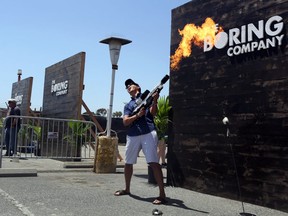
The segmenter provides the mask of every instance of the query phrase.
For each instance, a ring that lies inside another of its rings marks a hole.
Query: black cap
[[[126,89],[129,85],[135,85],[139,87],[140,86],[131,79],[127,79],[125,82]]]

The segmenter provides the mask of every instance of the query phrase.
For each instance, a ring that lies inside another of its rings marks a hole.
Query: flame
[[[197,26],[194,24],[186,24],[182,31],[178,29],[179,35],[181,35],[182,39],[176,51],[175,50],[175,54],[170,57],[170,66],[172,70],[178,70],[179,68],[179,64],[183,57],[188,57],[191,55],[192,51],[192,46],[193,44],[197,46],[202,47],[203,46],[203,42],[205,38],[209,37],[209,43],[211,43],[211,45],[214,45],[217,31],[223,31],[221,27],[218,28],[214,21],[210,18],[208,17],[205,21],[201,26]]]

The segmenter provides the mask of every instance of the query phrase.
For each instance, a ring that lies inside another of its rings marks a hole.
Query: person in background
[[[117,157],[120,163],[122,161],[123,159],[123,158],[120,153],[118,147],[117,148]]]
[[[8,110],[6,119],[5,130],[5,136],[6,152],[5,156],[11,156],[14,154],[16,154],[17,144],[17,139],[18,133],[20,129],[21,123],[20,119],[12,116],[20,116],[21,114],[20,108],[16,105],[16,100],[14,99],[9,99],[8,102]]]
[[[166,167],[167,166],[166,159],[166,141],[163,137],[163,139],[160,139],[158,143],[158,154],[161,161],[161,163],[162,167]]]
[[[133,164],[136,164],[138,155],[141,149],[145,155],[146,161],[151,167],[153,171],[154,176],[159,188],[159,196],[152,203],[158,205],[160,204],[164,204],[167,202],[164,188],[163,175],[161,167],[159,163],[159,157],[157,151],[158,139],[156,129],[154,122],[154,117],[157,111],[157,101],[159,97],[159,93],[153,94],[153,102],[151,106],[146,109],[142,109],[137,113],[132,115],[134,109],[136,105],[136,101],[141,95],[141,90],[140,86],[131,79],[126,79],[125,84],[126,88],[131,97],[130,102],[125,105],[124,110],[123,124],[128,127],[126,143],[125,164],[124,170],[125,184],[125,189],[116,191],[114,194],[116,196],[126,195],[130,195],[130,185],[133,172]]]

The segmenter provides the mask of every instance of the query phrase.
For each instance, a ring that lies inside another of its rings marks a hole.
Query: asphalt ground
[[[131,195],[118,197],[114,196],[115,190],[124,189],[123,162],[119,162],[117,165],[116,173],[102,174],[92,172],[93,160],[86,160],[80,165],[49,159],[38,159],[30,158],[26,159],[8,158],[3,158],[0,170],[0,175],[6,172],[11,174],[0,177],[0,216],[20,216],[24,215],[29,216],[72,216],[81,215],[85,216],[96,215],[126,215],[152,215],[153,210],[164,215],[213,216],[236,216],[243,212],[242,203],[236,200],[232,200],[200,193],[182,188],[166,186],[167,205],[153,205],[152,203],[158,194],[158,188],[154,185],[148,183],[148,169],[143,155],[141,152],[138,158],[138,162],[134,167],[134,171],[131,186]],[[288,213],[283,212],[247,203],[243,203],[245,212],[259,216],[288,216]],[[124,146],[119,146],[120,155],[124,156]],[[166,169],[163,168],[164,176],[166,176]],[[21,176],[21,171],[26,174]],[[27,172],[32,174],[27,176]]]

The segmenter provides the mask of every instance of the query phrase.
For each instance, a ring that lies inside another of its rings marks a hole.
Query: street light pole
[[[117,65],[119,58],[120,54],[121,46],[131,43],[132,41],[126,39],[113,37],[111,37],[100,41],[100,43],[109,44],[110,57],[112,66],[112,77],[111,82],[110,101],[109,108],[107,116],[107,127],[106,125],[107,133],[107,137],[110,137],[111,135],[111,129],[112,117],[113,105],[114,89],[115,77],[115,73],[118,68],[118,65]]]

